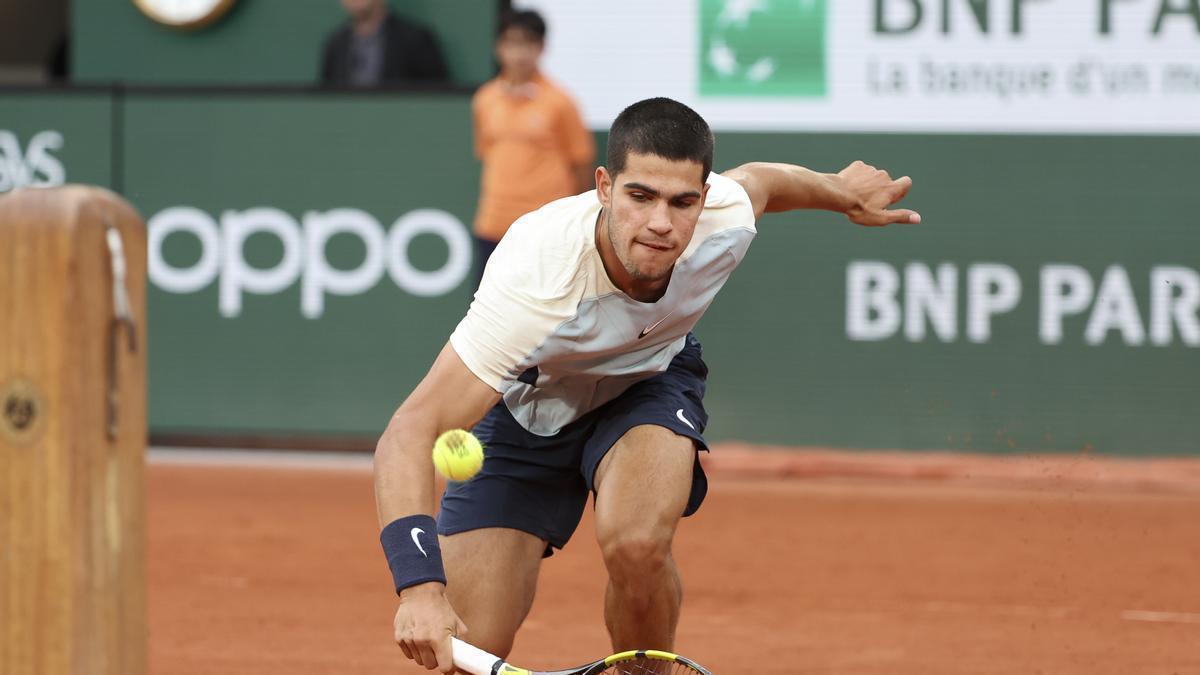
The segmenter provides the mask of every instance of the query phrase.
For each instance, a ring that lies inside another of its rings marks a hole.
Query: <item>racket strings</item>
[[[679,662],[645,658],[638,658],[632,660],[616,663],[605,668],[599,675],[695,675],[703,672]]]

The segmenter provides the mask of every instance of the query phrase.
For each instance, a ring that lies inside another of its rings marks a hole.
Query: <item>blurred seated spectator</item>
[[[447,71],[437,39],[428,28],[393,13],[385,0],[340,0],[350,19],[329,35],[324,44],[320,83],[327,86],[362,87],[396,86],[417,83],[439,83],[448,81]]]

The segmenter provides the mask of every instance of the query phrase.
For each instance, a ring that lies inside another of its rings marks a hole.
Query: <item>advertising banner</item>
[[[472,156],[469,109],[462,97],[360,99],[355,97],[261,96],[130,96],[127,109],[126,191],[147,217],[149,227],[151,424],[178,433],[216,429],[231,433],[306,436],[376,434],[428,367],[468,305],[473,284],[470,230],[478,187],[478,170]]]
[[[40,92],[0,93],[0,194],[22,187],[54,187],[68,182],[110,185],[114,145],[112,97],[105,93],[62,93]]]
[[[916,182],[906,204],[922,212],[922,224],[862,229],[833,214],[801,212],[765,216],[744,261],[697,328],[711,372],[705,402],[711,417],[707,438],[793,445],[888,449],[947,449],[993,452],[1197,453],[1200,434],[1200,246],[1194,197],[1200,136],[718,133],[717,170],[756,160],[788,161],[831,172],[860,157]],[[233,437],[373,439],[425,371],[468,306],[473,285],[469,231],[478,189],[478,166],[472,156],[469,107],[465,97],[400,98],[291,94],[127,93],[117,106],[86,97],[0,96],[0,175],[10,183],[94,182],[105,186],[109,169],[149,223],[149,419],[153,434]]]
[[[534,0],[526,4],[543,12],[549,25],[546,70],[576,95],[591,126],[605,130],[623,106],[644,97],[668,96],[692,105],[718,130],[1100,133],[1200,133],[1200,4],[1192,0],[674,0],[653,3],[619,0],[599,4],[573,0]]]

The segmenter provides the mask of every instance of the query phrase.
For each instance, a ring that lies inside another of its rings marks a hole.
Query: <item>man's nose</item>
[[[664,202],[654,209],[646,226],[654,233],[660,236],[664,236],[670,233],[672,226],[669,210]]]

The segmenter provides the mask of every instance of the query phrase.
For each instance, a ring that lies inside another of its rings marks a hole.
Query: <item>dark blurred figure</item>
[[[47,74],[49,81],[57,83],[67,83],[70,79],[70,42],[68,34],[64,34],[57,40],[52,48],[47,61]]]
[[[386,0],[340,0],[349,17],[348,22],[330,34],[324,45],[320,83],[330,86],[368,87],[445,82],[448,76],[438,41],[430,30],[412,21],[398,17],[389,8]]]

